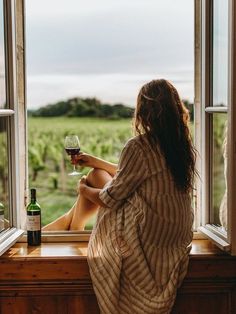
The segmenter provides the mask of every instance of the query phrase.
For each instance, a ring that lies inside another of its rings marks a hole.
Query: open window
[[[235,105],[236,97],[236,69],[234,52],[236,48],[235,36],[236,32],[236,9],[233,0],[195,0],[195,141],[199,153],[197,163],[200,178],[197,183],[195,226],[223,249],[236,255],[236,212],[235,207],[236,199],[236,160],[235,156],[236,134],[236,109]],[[6,1],[0,0],[0,87],[1,91],[0,100],[0,181],[0,254],[13,244],[23,232],[20,228],[24,223],[25,192],[27,185],[26,130],[25,81],[24,38],[24,0]]]
[[[20,124],[19,119],[22,113],[20,109],[20,101],[23,106],[22,97],[20,100],[20,94],[23,96],[22,92],[20,93],[20,86],[24,86],[22,75],[19,83],[18,76],[20,70],[23,73],[19,68],[23,60],[22,50],[23,50],[22,35],[19,39],[16,34],[20,35],[19,27],[23,30],[21,22],[15,18],[16,10],[20,11],[22,9],[21,5],[21,1],[18,1],[18,7],[16,8],[13,1],[5,1],[1,0],[0,3],[0,93],[0,183],[0,254],[6,251],[22,235],[24,231],[20,229],[20,219],[19,215],[21,206],[23,200],[21,196],[20,185],[24,182],[20,180],[21,170],[25,169],[25,158],[23,161],[23,166],[20,171],[20,153],[21,155],[20,145],[21,137],[25,137],[25,126]],[[25,150],[22,155],[25,156]]]
[[[199,82],[198,89],[200,101],[196,107],[198,120],[197,125],[201,127],[197,129],[198,143],[198,149],[200,152],[200,180],[198,184],[199,194],[199,211],[201,211],[201,225],[199,230],[212,240],[220,247],[235,254],[234,244],[235,240],[235,226],[233,223],[235,208],[233,199],[235,194],[234,188],[233,177],[235,162],[233,147],[234,147],[234,132],[233,121],[236,109],[234,102],[233,88],[235,74],[233,69],[234,59],[233,53],[234,49],[234,10],[233,1],[210,0],[212,1],[196,1],[197,8],[200,13],[201,20],[198,24],[198,32],[201,34],[199,42],[198,64]]]

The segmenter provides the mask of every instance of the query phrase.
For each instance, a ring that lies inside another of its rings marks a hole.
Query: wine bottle
[[[41,210],[40,206],[36,201],[36,189],[31,189],[31,200],[27,207],[27,239],[28,245],[34,246],[42,244],[41,243]]]

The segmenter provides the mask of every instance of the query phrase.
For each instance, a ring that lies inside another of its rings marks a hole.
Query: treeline
[[[29,116],[38,117],[56,117],[60,116],[75,117],[93,117],[112,118],[116,119],[121,118],[131,118],[133,115],[134,109],[119,103],[114,105],[106,104],[101,103],[97,98],[83,98],[77,97],[67,100],[58,102],[54,104],[50,104],[44,107],[42,107],[36,110],[29,110],[28,113]]]
[[[119,103],[114,105],[101,103],[101,101],[96,98],[86,98],[76,97],[64,101],[60,101],[54,104],[50,104],[46,106],[40,108],[36,110],[29,110],[28,113],[29,116],[38,117],[57,117],[61,116],[74,117],[97,117],[113,119],[126,118],[131,118],[135,109]],[[193,121],[193,104],[186,100],[184,100],[185,105],[190,113],[191,121]]]

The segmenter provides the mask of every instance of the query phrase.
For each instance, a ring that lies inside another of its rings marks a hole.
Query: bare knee
[[[106,183],[112,179],[111,175],[109,173],[102,169],[94,168],[96,169],[92,169],[87,176],[87,181],[90,186],[97,188],[103,188],[103,187]]]

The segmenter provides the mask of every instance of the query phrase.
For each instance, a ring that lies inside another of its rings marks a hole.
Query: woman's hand
[[[84,191],[87,186],[86,176],[83,176],[80,180],[79,182],[78,191],[80,195],[85,193],[84,192]]]
[[[75,156],[74,158],[75,162],[81,166],[95,168],[96,166],[96,157],[93,156],[85,153],[81,153],[81,154]]]
[[[97,168],[102,169],[108,172],[112,177],[115,175],[117,168],[117,164],[116,164],[109,162],[106,161],[100,158],[85,153],[81,153],[78,155],[74,155],[72,160],[71,162],[75,164],[79,164],[81,166],[86,167]]]
[[[99,205],[97,206],[105,207],[106,205],[101,201],[99,197],[99,192],[100,194],[101,189],[92,187],[87,184],[86,176],[83,176],[80,181],[79,183],[78,190],[79,194],[91,201],[93,203]]]

